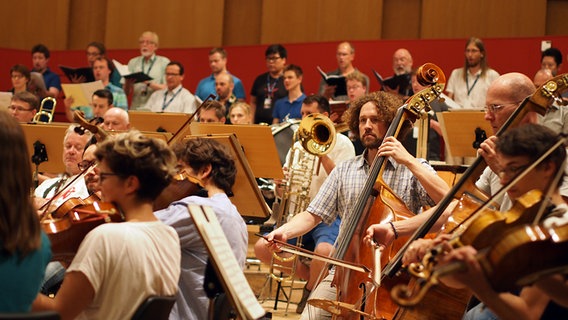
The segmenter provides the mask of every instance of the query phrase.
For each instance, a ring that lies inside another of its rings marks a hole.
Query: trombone
[[[33,121],[35,123],[50,123],[52,122],[55,109],[57,103],[55,98],[51,97],[45,97],[41,102],[39,110],[34,116]]]

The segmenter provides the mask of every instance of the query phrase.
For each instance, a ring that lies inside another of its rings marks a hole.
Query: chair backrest
[[[57,312],[53,311],[45,311],[41,312],[21,313],[0,313],[0,320],[61,320],[60,316]]]
[[[140,305],[135,313],[131,319],[134,320],[167,320],[169,316],[171,310],[176,300],[175,296],[150,296]]]

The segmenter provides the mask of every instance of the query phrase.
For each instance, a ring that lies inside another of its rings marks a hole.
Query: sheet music
[[[209,207],[189,204],[188,207],[189,212],[202,238],[205,243],[213,263],[224,286],[226,293],[230,298],[242,319],[258,319],[265,315],[265,311],[257,300],[244,275],[235,257],[213,210]]]

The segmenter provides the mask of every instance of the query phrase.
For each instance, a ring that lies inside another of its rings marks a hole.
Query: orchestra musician
[[[566,293],[568,289],[568,283],[563,275],[548,276],[540,281],[535,285],[522,288],[519,292],[501,293],[495,291],[487,279],[476,257],[477,251],[471,246],[466,246],[450,251],[441,259],[440,266],[450,262],[463,261],[467,266],[467,270],[441,279],[444,283],[457,287],[467,286],[483,302],[467,312],[465,319],[471,320],[492,319],[564,319],[568,317],[568,308],[562,308],[556,304],[550,302],[551,298],[559,297],[565,304],[566,298],[560,292]],[[496,140],[495,147],[496,155],[501,169],[499,175],[501,183],[505,185],[530,164],[534,162],[558,140],[558,136],[548,128],[534,124],[528,124],[506,132]],[[507,192],[510,199],[516,199],[528,192],[535,189],[545,192],[552,183],[558,170],[563,170],[566,157],[566,151],[563,146],[556,150],[534,169],[529,172]],[[560,194],[558,186],[552,186],[554,190],[550,198],[552,207],[547,208],[548,214],[543,222],[546,227],[560,226],[568,223],[568,206]],[[450,246],[446,244],[446,250],[451,250]],[[539,259],[537,254],[533,259]],[[506,272],[515,272],[513,269]],[[557,290],[562,287],[563,291]]]
[[[178,160],[178,168],[200,181],[207,192],[207,197],[201,197],[197,195],[191,195],[172,203],[167,208],[154,212],[155,216],[176,230],[180,239],[182,253],[181,268],[181,273],[176,303],[172,309],[169,319],[194,319],[199,320],[208,318],[208,298],[203,288],[207,261],[209,256],[205,246],[187,209],[188,204],[211,206],[216,215],[239,264],[244,268],[248,243],[248,233],[243,219],[228,197],[235,182],[236,174],[236,166],[235,161],[228,148],[216,140],[196,137],[174,146],[174,151]]]
[[[485,160],[488,166],[476,183],[476,187],[488,195],[493,195],[500,189],[501,185],[498,174],[500,167],[497,161],[494,148],[496,139],[496,133],[519,106],[524,99],[535,92],[534,86],[529,78],[520,73],[508,73],[498,77],[491,85],[487,91],[485,113],[485,120],[489,122],[494,134],[482,143],[478,152]],[[395,237],[394,229],[399,236],[409,236],[430,217],[430,213],[434,212],[435,208],[431,208],[424,214],[416,216],[406,220],[395,221],[392,226],[387,224],[375,224],[370,226],[365,237],[367,241],[374,239],[377,243],[387,245],[393,241]],[[506,211],[511,207],[511,202],[506,193],[502,198],[493,200],[500,205],[500,209]],[[438,220],[434,226],[433,231],[438,230],[446,220],[453,207],[449,206]],[[528,112],[520,123],[536,123],[538,115],[534,112]],[[421,246],[411,245],[407,251],[421,251],[413,254],[422,256],[424,252]],[[568,196],[568,184],[564,183],[560,193],[564,196]],[[417,240],[422,243],[429,240]]]
[[[41,231],[37,215],[30,194],[32,186],[32,177],[31,168],[28,164],[30,159],[23,130],[17,121],[6,111],[0,111],[0,160],[2,164],[0,168],[0,175],[3,179],[0,195],[0,284],[0,313],[17,312],[29,312],[33,301],[39,291],[46,267],[51,258],[50,244],[46,234]]]
[[[402,105],[402,100],[394,95],[384,92],[376,92],[364,96],[354,101],[344,115],[350,129],[358,136],[366,149],[363,154],[337,165],[328,177],[306,211],[301,212],[290,221],[272,232],[267,237],[268,241],[275,239],[284,241],[304,234],[323,221],[328,224],[334,221],[337,216],[341,217],[343,223],[350,213],[368,177],[368,169],[376,155],[388,157],[388,162],[383,176],[384,180],[414,213],[420,212],[422,206],[436,204],[448,191],[448,186],[425,161],[416,159],[407,152],[398,140],[392,137],[383,139],[398,107]],[[330,273],[313,291],[310,298],[336,299],[336,289],[330,285],[334,272]],[[331,317],[328,312],[308,306],[302,314],[302,319]],[[270,241],[264,244],[276,252],[280,251],[278,247]],[[342,224],[337,242],[342,241]]]
[[[63,319],[73,319],[77,317],[105,319],[129,319],[144,300],[153,295],[172,296],[177,292],[180,269],[180,250],[179,239],[174,229],[161,222],[153,215],[152,202],[170,182],[175,171],[175,155],[163,141],[145,137],[136,130],[114,136],[99,143],[95,153],[98,163],[96,169],[103,200],[113,203],[121,209],[125,217],[125,222],[103,224],[92,230],[83,240],[76,255],[68,268],[62,285],[55,298],[51,299],[44,295],[38,295],[32,306],[33,311],[48,310],[56,310]]]

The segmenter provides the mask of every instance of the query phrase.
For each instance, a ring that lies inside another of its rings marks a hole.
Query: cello
[[[342,239],[338,239],[335,258],[366,266],[372,270],[379,265],[384,265],[404,240],[399,239],[383,251],[383,255],[377,263],[370,247],[363,244],[362,240],[369,225],[375,223],[391,221],[408,218],[414,215],[382,179],[382,174],[386,166],[387,158],[377,156],[369,169],[369,175],[355,205],[353,213],[343,219]],[[355,319],[365,317],[372,319],[392,318],[397,307],[391,299],[388,293],[388,288],[393,285],[384,280],[380,287],[376,281],[377,271],[370,274],[357,272],[337,266],[333,283],[337,289],[337,301],[311,299],[308,303],[331,312],[336,317],[344,319]],[[432,86],[419,92],[409,99],[406,104],[399,108],[384,137],[397,137],[409,122],[414,122],[419,116],[424,116],[429,109],[429,104],[443,91],[445,78],[441,70],[433,64],[425,64],[419,68],[417,76],[423,84]]]

